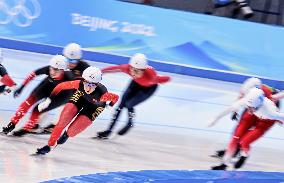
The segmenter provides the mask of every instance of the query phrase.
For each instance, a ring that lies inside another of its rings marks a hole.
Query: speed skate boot
[[[47,126],[43,129],[43,133],[46,134],[51,134],[52,131],[55,126],[54,124],[51,124]]]
[[[13,136],[21,137],[27,134],[36,133],[39,128],[39,126],[37,123],[33,128],[28,130],[23,128],[24,129],[20,129],[14,132],[13,131]]]
[[[7,125],[7,126],[2,128],[2,130],[3,128],[2,133],[7,135],[8,133],[12,131],[15,127],[15,124],[11,122]]]
[[[68,139],[69,137],[66,131],[60,136],[61,137],[57,140],[57,144],[61,144],[65,143]]]
[[[20,129],[18,130],[13,132],[13,136],[20,137],[21,137],[29,133],[29,131],[24,129]]]
[[[235,163],[234,168],[236,169],[241,168],[244,164],[246,160],[248,157],[246,156],[241,156],[237,162]]]
[[[216,151],[214,155],[211,155],[211,157],[218,158],[220,159],[223,158],[224,154],[225,155],[226,150],[219,150],[217,151]],[[237,157],[239,155],[240,151],[240,148],[239,145],[234,155],[233,156],[233,157]]]
[[[110,130],[104,130],[106,131],[98,132],[97,134],[97,138],[102,139],[107,139],[109,135],[110,135],[112,131]]]
[[[135,115],[134,109],[129,109],[128,116],[128,122],[126,126],[121,129],[118,133],[118,135],[125,135],[130,129],[131,128],[133,127],[133,119]]]
[[[128,124],[118,132],[118,135],[125,135],[130,129],[131,127],[132,129],[133,125],[130,121],[130,123],[126,123]]]
[[[122,110],[121,108],[117,108],[115,111],[111,120],[111,123],[108,129],[109,130],[107,130],[100,132],[97,133],[97,137],[95,138],[102,139],[107,139],[110,135],[112,132],[112,130],[115,125],[120,114]]]
[[[36,154],[39,155],[44,155],[50,152],[51,151],[51,147],[47,145],[43,146],[45,147],[39,148],[38,147]]]
[[[227,166],[226,164],[222,164],[215,166],[211,167],[212,170],[226,170]]]
[[[221,159],[224,155],[226,151],[227,150],[219,150],[214,153],[216,154],[211,155],[211,157],[216,158],[217,158]]]

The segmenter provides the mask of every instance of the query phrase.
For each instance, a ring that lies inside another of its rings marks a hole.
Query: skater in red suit
[[[2,51],[0,48],[0,94],[2,93],[6,94],[11,92],[16,86],[16,84],[13,80],[8,74],[6,68],[2,65],[3,57]]]
[[[38,149],[36,153],[43,155],[49,152],[54,145],[59,144],[63,144],[69,137],[73,137],[80,133],[93,123],[93,122],[97,117],[104,109],[107,105],[112,106],[116,103],[118,99],[118,95],[109,93],[104,85],[100,83],[102,76],[101,72],[98,68],[94,67],[90,67],[83,71],[83,80],[78,80],[69,82],[65,82],[59,85],[55,88],[51,94],[50,98],[46,100],[39,105],[39,110],[43,110],[44,108],[48,107],[49,103],[53,98],[55,96],[63,90],[77,89],[76,91],[65,106],[61,113],[60,118],[58,122],[54,128],[52,132],[47,145],[43,147]],[[69,126],[68,129],[60,136],[65,127]]]
[[[278,112],[278,110],[274,102],[269,99],[270,98],[265,97],[265,93],[261,89],[257,88],[252,88],[242,99],[237,101],[231,106],[218,115],[210,124],[209,126],[213,126],[220,119],[231,112],[236,112],[242,107],[247,107],[246,112],[243,114],[230,142],[224,156],[222,164],[217,166],[212,167],[213,170],[225,170],[228,166],[232,157],[235,153],[239,144],[241,152],[240,151],[241,156],[234,166],[235,168],[239,168],[242,166],[249,155],[250,145],[252,143],[264,135],[274,124],[284,120],[284,114]],[[281,97],[278,97],[272,96],[273,98],[278,99]]]
[[[241,87],[238,100],[242,99],[244,95],[248,93],[249,90],[255,87],[262,89],[265,94],[265,96],[275,102],[276,105],[279,109],[280,105],[280,101],[272,98],[272,95],[277,93],[280,92],[276,89],[263,84],[262,83],[260,79],[253,77],[251,78],[247,78],[249,79],[245,80]],[[235,111],[231,117],[232,120],[237,121],[238,121],[237,127],[235,128],[236,132],[241,124],[240,122],[239,124],[239,118],[240,120],[244,114],[245,115],[246,115],[248,111],[246,110],[245,109],[240,116],[238,113],[236,112]],[[224,155],[226,151],[226,149],[222,150],[220,150],[216,151],[215,155],[212,155],[212,157],[222,158]],[[237,152],[233,155],[236,156],[239,154],[239,147],[237,147]],[[233,135],[236,136],[236,135],[237,134]],[[235,131],[234,133],[236,133]]]
[[[145,101],[154,94],[157,89],[159,84],[168,82],[171,78],[167,76],[161,76],[157,75],[156,70],[148,65],[146,55],[138,53],[131,57],[129,64],[125,64],[116,66],[113,66],[102,69],[103,74],[104,73],[119,72],[123,72],[127,74],[133,78],[123,95],[119,105],[111,121],[111,123],[108,129],[102,132],[98,132],[97,137],[100,138],[107,138],[111,133],[114,127],[123,108],[126,108],[128,111],[128,122],[118,133],[118,135],[122,135],[126,134],[133,125],[133,119],[135,112],[134,107],[141,103]]]
[[[75,79],[73,75],[70,71],[64,71],[67,69],[67,65],[66,58],[61,55],[57,55],[51,58],[49,66],[44,67],[37,70],[33,72],[29,75],[18,89],[14,91],[14,97],[18,97],[29,82],[35,77],[41,75],[47,75],[47,77],[37,86],[23,103],[19,107],[16,112],[11,119],[9,124],[5,127],[3,127],[3,134],[7,134],[12,131],[20,120],[27,112],[32,106],[41,100],[49,96],[51,92],[55,87],[58,84],[62,82]],[[35,127],[37,123],[40,113],[37,109],[37,107],[35,107],[32,112],[30,118],[22,130],[17,131],[16,136],[20,136],[26,133]],[[66,93],[60,96],[57,100],[53,102],[47,110],[53,109],[67,102],[66,99],[68,99],[68,94],[70,97],[72,93]]]

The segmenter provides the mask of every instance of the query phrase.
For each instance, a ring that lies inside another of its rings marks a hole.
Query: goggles
[[[70,63],[75,64],[79,62],[79,60],[77,59],[71,59],[67,58],[67,62]]]
[[[91,87],[92,88],[97,86],[99,84],[97,83],[92,83],[85,80],[84,84],[88,87]]]

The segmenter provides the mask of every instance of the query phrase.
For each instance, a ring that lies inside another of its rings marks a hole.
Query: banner
[[[284,28],[265,25],[205,15],[164,9],[111,0],[59,0],[55,1],[47,0],[17,0],[13,1],[3,0],[0,4],[0,37],[30,42],[59,46],[64,46],[71,42],[79,43],[87,50],[125,56],[130,56],[138,52],[146,54],[149,59],[178,65],[231,72],[259,76],[277,80],[283,80],[282,68],[284,68],[284,57],[282,51],[284,40]]]

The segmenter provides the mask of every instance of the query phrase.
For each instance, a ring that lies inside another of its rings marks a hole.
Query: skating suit
[[[65,106],[60,116],[60,118],[57,124],[52,132],[50,139],[48,143],[52,147],[56,142],[63,130],[67,125],[71,123],[72,119],[77,115],[76,119],[72,123],[69,127],[67,131],[68,136],[72,137],[76,135],[88,127],[104,109],[106,105],[106,101],[110,101],[110,105],[112,106],[116,103],[118,99],[118,95],[111,93],[109,93],[104,85],[99,82],[96,88],[92,93],[88,94],[85,92],[84,87],[83,81],[79,80],[75,80],[77,81],[65,82],[57,86],[53,91],[51,95],[51,99],[63,90],[77,89],[76,91],[71,97],[69,101]]]

